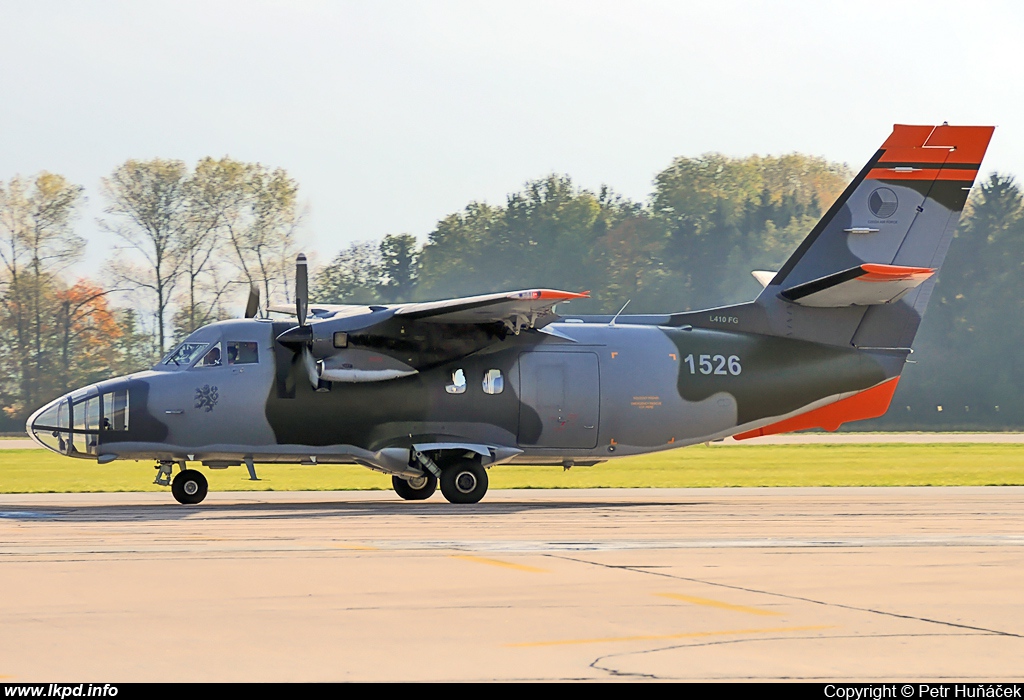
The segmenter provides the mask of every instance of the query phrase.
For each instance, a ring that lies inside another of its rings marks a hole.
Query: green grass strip
[[[709,447],[702,445],[649,455],[623,458],[592,467],[577,467],[565,472],[558,466],[500,466],[490,469],[490,487],[497,489],[538,488],[629,488],[791,486],[923,486],[1024,485],[1024,444],[958,444],[793,445]],[[151,463],[116,461],[106,465],[66,458],[40,450],[0,450],[0,493],[140,492],[166,490],[150,483],[156,474]],[[358,466],[319,466],[268,465],[258,467],[261,482],[249,482],[244,467],[205,471],[213,491],[260,491],[373,490],[390,489],[390,478]]]

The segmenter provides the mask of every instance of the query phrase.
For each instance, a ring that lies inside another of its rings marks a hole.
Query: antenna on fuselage
[[[632,300],[628,300],[623,306],[614,316],[609,323],[609,327],[614,326],[617,319]]]

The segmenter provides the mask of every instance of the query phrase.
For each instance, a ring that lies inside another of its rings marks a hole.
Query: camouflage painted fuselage
[[[188,339],[197,342],[257,341],[260,361],[256,364],[182,369],[164,366],[75,392],[74,401],[128,385],[130,413],[127,430],[94,433],[90,445],[78,435],[71,456],[239,463],[249,455],[262,462],[357,462],[389,470],[381,451],[424,443],[467,443],[517,448],[516,461],[549,462],[597,460],[683,446],[716,439],[764,425],[873,386],[900,373],[904,353],[870,353],[809,342],[741,332],[631,324],[556,323],[542,331],[511,335],[476,353],[410,376],[381,382],[333,383],[329,391],[314,391],[292,352],[274,341],[285,325],[251,319],[213,323]],[[492,369],[500,370],[505,383],[501,393],[485,394],[481,380]],[[464,393],[448,393],[453,373],[460,368],[467,380]]]

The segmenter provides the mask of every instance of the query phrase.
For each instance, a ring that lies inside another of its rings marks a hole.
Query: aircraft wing
[[[308,314],[314,318],[335,315],[340,312],[352,312],[355,310],[364,310],[369,308],[365,305],[327,304],[310,303]],[[295,312],[295,306],[293,302],[292,304],[273,304],[268,307],[268,312],[284,314],[294,316]]]
[[[376,382],[408,376],[428,367],[469,355],[505,338],[501,326],[517,336],[523,328],[539,328],[556,319],[553,309],[556,303],[589,297],[589,292],[577,293],[546,289],[531,289],[420,303],[362,306],[309,305],[310,321],[288,329],[277,336],[277,341],[301,355],[312,386],[319,389],[321,381],[342,382]],[[407,333],[407,328],[419,325],[434,326]],[[449,328],[439,328],[436,324],[447,324]]]
[[[547,289],[531,289],[482,295],[430,302],[403,304],[397,308],[395,315],[419,321],[455,324],[478,324],[492,322],[503,322],[516,333],[523,327],[537,327],[554,319],[553,308],[557,303],[589,297],[589,292],[578,293]]]

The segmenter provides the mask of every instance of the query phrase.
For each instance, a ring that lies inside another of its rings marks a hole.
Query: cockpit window
[[[163,360],[162,364],[186,367],[190,365],[208,347],[209,343],[183,342]]]
[[[196,366],[197,367],[212,367],[221,366],[222,360],[221,346],[219,342],[211,347]]]
[[[254,364],[258,363],[258,344],[255,342],[239,342],[233,341],[227,343],[228,364],[232,365],[241,364]]]

